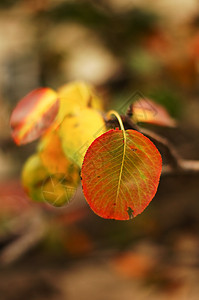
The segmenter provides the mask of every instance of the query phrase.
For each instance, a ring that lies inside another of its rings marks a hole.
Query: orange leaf
[[[56,173],[70,173],[71,177],[76,176],[74,177],[79,179],[79,168],[64,154],[58,132],[58,130],[51,129],[46,133],[44,135],[41,139],[41,140],[38,146],[38,150],[39,156],[43,165],[51,174]]]
[[[56,92],[49,88],[38,88],[33,91],[27,95],[18,103],[13,112],[11,116],[10,123],[12,131],[12,136],[16,144],[20,145],[28,143],[34,141],[44,133],[52,123],[57,115],[59,107],[58,97]]]
[[[139,132],[132,130],[123,131],[119,130],[110,130],[94,140],[94,141],[87,150],[82,167],[82,182],[84,194],[92,210],[101,217],[120,220],[126,220],[139,214],[146,208],[156,193],[162,168],[162,161],[160,153],[152,142]]]
[[[156,103],[151,100],[147,99],[140,99],[133,104],[133,118],[134,122],[138,122],[149,123],[157,125],[164,126],[174,127],[176,126],[176,122],[175,121],[169,114],[164,107],[159,104]]]

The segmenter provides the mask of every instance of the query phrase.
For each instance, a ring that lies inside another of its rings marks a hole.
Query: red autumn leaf
[[[58,97],[56,92],[49,88],[38,88],[31,92],[22,99],[17,105],[12,113],[10,121],[12,132],[12,136],[16,144],[20,145],[28,143],[34,141],[44,133],[52,123],[57,115],[59,107]]]
[[[149,123],[157,125],[162,126],[174,127],[176,124],[175,120],[171,117],[165,108],[159,104],[156,103],[151,100],[147,99],[140,99],[134,103],[132,107],[133,117],[134,122],[138,122]]]
[[[152,142],[142,134],[134,130],[129,130],[125,131],[119,130],[110,130],[94,140],[94,141],[87,150],[82,167],[82,184],[85,197],[92,210],[101,217],[105,218],[121,220],[126,220],[139,214],[146,208],[156,193],[162,168],[162,161],[160,153]]]

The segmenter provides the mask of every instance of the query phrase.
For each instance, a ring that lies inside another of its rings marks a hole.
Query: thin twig
[[[162,171],[162,175],[165,174],[177,174],[184,173],[188,174],[199,173],[199,161],[197,160],[186,160],[180,157],[173,145],[165,138],[147,129],[142,128],[141,132],[147,136],[153,141],[157,144],[158,144],[164,147],[165,153],[169,161],[169,165],[164,166]]]
[[[166,138],[159,135],[160,134],[155,133],[150,130],[143,128],[142,127],[141,132],[148,137],[158,146],[162,146],[164,149],[165,154],[168,159],[171,166],[175,169],[180,169],[181,167],[180,161],[181,159],[179,155],[174,147]]]
[[[32,248],[36,246],[44,237],[46,233],[46,225],[40,210],[38,210],[25,214],[19,218],[19,216],[15,221],[14,219],[15,227],[20,227],[15,230],[15,237],[13,240],[11,237],[11,241],[7,243],[0,253],[0,264],[1,266],[10,264],[17,260]],[[13,237],[13,234],[10,235]]]

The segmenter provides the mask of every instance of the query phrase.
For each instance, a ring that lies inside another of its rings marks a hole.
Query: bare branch
[[[16,238],[12,240],[1,250],[0,255],[0,265],[7,265],[17,260],[28,251],[32,248],[36,246],[43,238],[46,232],[46,225],[44,220],[39,209],[30,213],[25,214],[19,217],[15,220],[10,222],[14,222],[15,228],[15,232]]]
[[[168,159],[171,166],[176,169],[180,169],[181,168],[180,161],[181,159],[179,155],[173,145],[165,138],[155,133],[150,130],[143,128],[142,127],[141,132],[152,140],[158,146],[160,146],[161,145],[164,149],[166,155]]]

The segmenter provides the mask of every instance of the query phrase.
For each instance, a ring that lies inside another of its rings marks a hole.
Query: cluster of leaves
[[[62,206],[66,204],[73,195],[80,181],[79,174],[86,148],[82,146],[87,142],[89,144],[93,141],[97,131],[99,135],[105,131],[105,124],[101,115],[96,109],[102,109],[100,100],[94,94],[91,87],[83,83],[79,83],[64,85],[57,92],[48,88],[40,88],[33,91],[23,98],[18,104],[13,112],[11,118],[12,136],[15,142],[19,145],[25,144],[34,140],[40,137],[37,149],[37,153],[31,156],[26,163],[23,169],[22,176],[22,183],[29,196],[36,201],[46,201],[55,206]]]
[[[40,137],[36,153],[29,158],[25,164],[22,173],[22,183],[30,198],[36,201],[47,202],[55,206],[62,206],[67,204],[74,195],[81,180],[85,197],[92,210],[101,217],[120,220],[126,220],[139,214],[146,208],[156,193],[162,168],[162,160],[159,151],[149,139],[136,130],[125,130],[121,118],[117,112],[112,111],[107,114],[103,111],[102,101],[96,94],[92,87],[83,82],[72,82],[63,86],[56,91],[49,88],[40,88],[31,92],[20,101],[12,113],[10,122],[14,141],[19,145],[26,144]],[[172,126],[173,122],[165,110],[149,100],[142,99],[132,105],[132,122],[150,122],[160,125],[167,125]],[[106,123],[112,114],[116,116],[121,128],[108,130]],[[157,113],[152,112],[151,107],[155,108]]]

